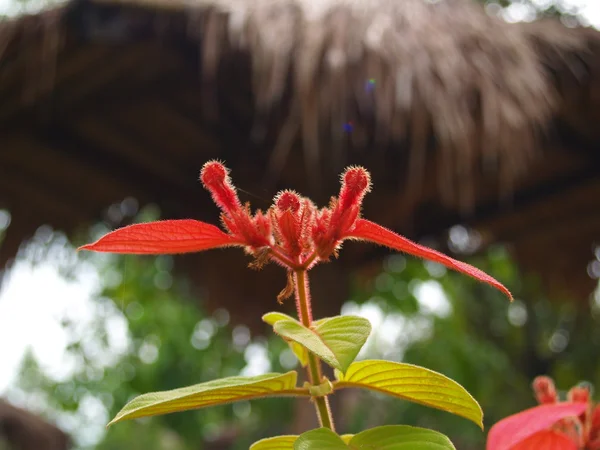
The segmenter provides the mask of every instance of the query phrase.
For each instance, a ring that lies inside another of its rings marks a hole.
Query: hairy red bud
[[[576,386],[569,390],[567,397],[569,401],[573,402],[588,403],[590,399],[590,392],[587,388]]]
[[[201,170],[200,178],[205,188],[210,192],[215,203],[225,212],[231,215],[241,209],[241,205],[235,189],[231,182],[228,171],[224,165],[217,161],[208,161]]]
[[[301,198],[295,191],[286,190],[281,192],[276,196],[275,201],[276,207],[281,211],[290,211],[295,214],[300,209],[301,203]]]
[[[371,186],[370,175],[366,169],[357,166],[355,167],[349,167],[342,176],[342,185],[339,197],[339,207],[343,210],[345,210],[352,206],[360,205],[366,193],[369,192]]]
[[[532,384],[536,399],[541,404],[549,404],[558,402],[558,397],[553,380],[546,376],[539,376],[534,379]]]

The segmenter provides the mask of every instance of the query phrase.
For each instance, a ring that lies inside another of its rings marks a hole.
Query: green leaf
[[[390,425],[379,427],[364,431],[354,436],[349,442],[349,449],[390,450],[456,450],[449,438],[438,432],[426,429],[402,425]]]
[[[340,367],[336,367],[344,373],[350,364],[354,361],[360,350],[371,333],[371,324],[367,319],[355,316],[338,316],[336,317],[319,320],[313,327],[314,331],[318,334],[328,347],[331,348],[340,363]]]
[[[270,396],[299,395],[309,395],[307,388],[296,388],[297,374],[294,370],[285,374],[273,373],[249,377],[230,377],[182,388],[167,391],[144,394],[135,398],[124,407],[109,424],[109,426],[120,421],[137,418],[171,413],[217,405],[232,402]]]
[[[300,344],[327,363],[335,367],[340,365],[337,359],[331,350],[325,344],[317,334],[297,321],[284,320],[276,322],[273,328],[275,332],[284,338]]]
[[[288,344],[290,348],[299,361],[302,367],[306,367],[308,363],[308,353],[305,347],[293,341],[289,341]],[[262,320],[268,324],[272,326],[279,321],[284,320],[290,320],[296,322],[300,324],[297,320],[288,315],[282,313],[276,312],[271,312],[263,315]]]
[[[267,313],[262,316],[262,320],[266,323],[272,326],[277,322],[283,320],[290,320],[298,322],[297,320],[290,316],[286,314],[278,312],[271,312]]]
[[[328,429],[322,428],[303,433],[294,443],[294,450],[425,450],[455,450],[454,446],[447,437],[435,431],[426,429],[402,425],[391,425],[379,427],[364,431],[356,435],[345,435],[341,437]]]
[[[304,433],[298,437],[294,444],[294,450],[348,450],[349,447],[346,444],[336,433],[327,428],[319,428]]]
[[[280,436],[263,439],[255,443],[251,446],[249,450],[294,450],[294,443],[299,436],[293,435],[287,435],[285,436]]]
[[[345,375],[337,373],[338,381],[334,382],[334,389],[355,387],[370,389],[427,406],[443,410],[466,418],[474,422],[483,429],[483,413],[477,401],[460,385],[451,379],[441,374],[422,367],[409,364],[375,360],[367,360],[351,364]]]
[[[274,330],[283,337],[298,343],[302,345],[332,367],[344,372],[354,360],[370,334],[371,326],[367,319],[354,316],[338,316],[331,318],[323,319],[315,323],[313,330],[308,328],[294,320],[280,320],[275,323]]]

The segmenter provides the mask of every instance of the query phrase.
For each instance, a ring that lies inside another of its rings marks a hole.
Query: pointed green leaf
[[[315,354],[325,362],[335,367],[339,367],[339,363],[333,352],[325,344],[317,334],[297,321],[283,320],[276,322],[273,328],[275,332],[284,338],[298,343],[310,351]]]
[[[306,348],[296,342],[292,341],[287,341],[290,348],[299,361],[302,367],[306,367],[308,363],[308,353]],[[268,324],[272,326],[279,321],[284,320],[290,320],[299,323],[297,320],[288,315],[282,313],[276,312],[271,312],[263,315],[262,320]]]
[[[255,443],[251,446],[249,450],[294,450],[294,443],[299,436],[293,435],[287,435],[285,436],[280,436],[263,439]]]
[[[283,320],[277,321],[274,326],[275,332],[286,338],[302,345],[332,367],[344,372],[356,357],[371,332],[371,326],[367,319],[353,316],[338,316],[333,318],[324,319],[317,322],[312,330],[307,328],[297,321]]]
[[[267,313],[262,316],[262,320],[266,323],[272,326],[277,322],[283,320],[288,320],[297,321],[297,320],[290,316],[286,314],[278,312],[271,312]]]
[[[232,402],[270,396],[299,395],[309,395],[307,388],[296,388],[297,374],[294,370],[285,374],[273,373],[249,377],[230,377],[182,388],[167,391],[144,394],[135,398],[124,407],[109,424],[109,426],[120,421],[137,418],[171,413],[217,405]]]
[[[356,435],[349,441],[348,446],[351,450],[358,449],[381,450],[456,450],[449,438],[438,432],[426,429],[402,425],[390,425],[379,427],[364,431]]]
[[[344,373],[350,364],[354,361],[363,345],[364,345],[371,332],[371,324],[366,318],[354,316],[337,316],[332,318],[323,319],[314,325],[313,329],[333,352],[336,356],[340,364],[338,368]]]
[[[348,447],[342,439],[334,432],[327,428],[319,428],[304,433],[298,437],[294,444],[294,450],[348,450]]]
[[[467,418],[483,428],[483,413],[477,401],[460,385],[451,379],[439,373],[415,365],[377,360],[368,360],[352,363],[345,374],[338,374],[338,381],[334,382],[334,389],[355,387],[370,389],[427,406],[439,409]]]

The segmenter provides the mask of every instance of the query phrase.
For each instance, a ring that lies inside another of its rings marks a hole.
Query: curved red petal
[[[532,408],[506,418],[495,424],[491,429],[488,435],[487,445],[486,450],[512,450],[514,446],[520,443],[535,434],[550,427],[561,419],[568,417],[576,417],[583,413],[586,409],[587,405],[583,403],[565,403],[567,402],[548,405],[543,405]]]
[[[195,252],[227,246],[242,245],[240,242],[213,225],[190,219],[182,220],[167,220],[130,225],[116,230],[107,234],[94,243],[82,246],[78,249],[102,252],[137,254],[169,254]]]
[[[578,445],[567,436],[565,434],[551,430],[544,430],[534,434],[518,444],[510,448],[510,450],[578,450]]]
[[[466,263],[454,259],[444,254],[432,249],[418,244],[392,231],[373,222],[363,219],[359,219],[356,223],[354,229],[345,237],[354,238],[370,241],[396,250],[401,251],[429,260],[436,262],[477,279],[490,285],[501,291],[508,296],[512,302],[513,296],[508,289],[494,278],[482,271]]]

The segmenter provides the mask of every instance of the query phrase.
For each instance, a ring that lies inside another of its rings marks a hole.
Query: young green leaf
[[[274,328],[275,332],[287,340],[298,343],[316,355],[325,362],[331,366],[340,368],[340,365],[334,353],[332,352],[315,332],[296,321],[286,320],[282,320],[275,323]]]
[[[349,447],[346,444],[336,433],[327,428],[319,428],[304,433],[298,437],[294,444],[294,450],[348,450]]]
[[[255,443],[251,446],[249,450],[294,450],[294,443],[299,436],[293,435],[287,435],[285,436],[280,436],[263,439]]]
[[[456,450],[449,438],[438,432],[431,430],[409,426],[401,425],[391,425],[374,428],[364,431],[356,435],[348,442],[349,449],[390,450]]]
[[[451,441],[441,433],[432,430],[402,425],[392,425],[379,427],[364,431],[355,435],[345,435],[341,437],[326,428],[315,429],[300,435],[294,444],[294,450],[400,450],[456,450]]]
[[[303,367],[306,367],[308,363],[308,353],[306,348],[296,342],[292,341],[288,341],[288,345]],[[288,315],[278,312],[270,312],[262,316],[262,320],[266,323],[272,326],[279,321],[284,320],[289,320],[299,322],[295,319]]]
[[[422,367],[409,364],[375,360],[367,360],[351,364],[344,376],[338,373],[338,381],[334,382],[334,388],[366,388],[442,410],[467,418],[483,428],[483,413],[477,401],[460,385],[451,379],[441,374]]]
[[[315,323],[313,329],[321,338],[329,348],[331,348],[340,363],[341,367],[337,367],[343,372],[346,371],[348,367],[355,359],[371,332],[371,324],[367,319],[355,316],[337,316],[335,317],[322,319]]]
[[[267,313],[262,316],[262,320],[266,323],[272,326],[277,322],[283,320],[288,320],[297,321],[297,320],[290,316],[286,314],[279,312],[271,312]]]
[[[144,394],[135,398],[124,407],[109,424],[110,425],[125,420],[149,416],[159,415],[211,406],[243,400],[272,396],[301,395],[309,395],[307,388],[296,388],[297,372],[293,371],[284,374],[273,373],[249,377],[230,377],[182,388],[167,391]]]
[[[323,319],[316,323],[314,329],[307,328],[295,320],[282,320],[275,322],[274,331],[286,339],[299,343],[332,367],[344,372],[354,360],[370,334],[371,326],[367,319],[353,316],[338,316],[333,318]]]

